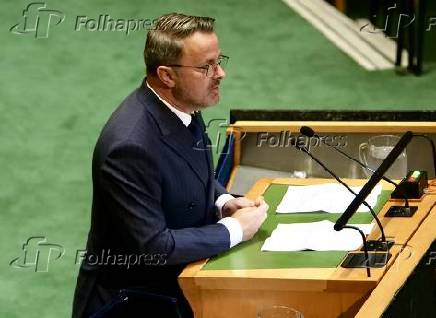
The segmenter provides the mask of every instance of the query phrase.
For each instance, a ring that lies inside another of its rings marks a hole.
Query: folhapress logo
[[[32,268],[36,272],[48,272],[50,262],[61,258],[65,253],[65,251],[63,247],[57,244],[48,243],[46,237],[38,237],[34,236],[27,239],[26,243],[23,244],[22,248],[23,252],[22,256],[16,258],[11,261],[9,265],[16,268]]]
[[[47,9],[47,4],[40,2],[35,2],[29,4],[23,11],[22,20],[18,23],[10,28],[10,32],[21,35],[24,34],[34,33],[35,38],[39,39],[42,38],[48,38],[50,29],[51,28],[63,22],[66,16],[60,11]]]

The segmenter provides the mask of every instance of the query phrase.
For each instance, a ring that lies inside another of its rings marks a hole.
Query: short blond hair
[[[148,32],[144,52],[144,59],[146,66],[147,74],[156,74],[157,67],[164,65],[176,64],[181,56],[183,47],[183,40],[198,31],[208,33],[214,32],[214,25],[215,19],[208,17],[191,16],[178,13],[170,13],[162,16],[157,19],[153,29]]]

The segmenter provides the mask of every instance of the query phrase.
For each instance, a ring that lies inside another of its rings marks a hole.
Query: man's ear
[[[167,66],[159,66],[156,71],[157,73],[158,78],[160,79],[162,83],[164,83],[167,87],[172,88],[176,85],[175,84],[174,78],[176,75],[174,71],[174,70]]]

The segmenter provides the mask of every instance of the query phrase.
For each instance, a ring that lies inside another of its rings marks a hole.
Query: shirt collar
[[[157,96],[159,100],[163,102],[182,122],[186,127],[190,124],[192,119],[191,115],[181,111],[177,109],[168,102],[159,96],[155,90],[146,82],[147,87]]]

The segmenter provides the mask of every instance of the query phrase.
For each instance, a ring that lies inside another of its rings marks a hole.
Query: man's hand
[[[243,236],[242,241],[246,241],[252,238],[262,224],[265,220],[267,216],[267,211],[269,207],[264,200],[260,198],[253,202],[253,206],[247,207],[242,208],[233,213],[232,217],[236,218],[239,222],[241,226],[243,232]]]
[[[230,200],[225,203],[222,209],[222,215],[223,217],[227,217],[231,216],[238,210],[244,208],[250,207],[259,206],[261,198],[262,197],[258,198],[255,202],[245,197],[239,197]]]

